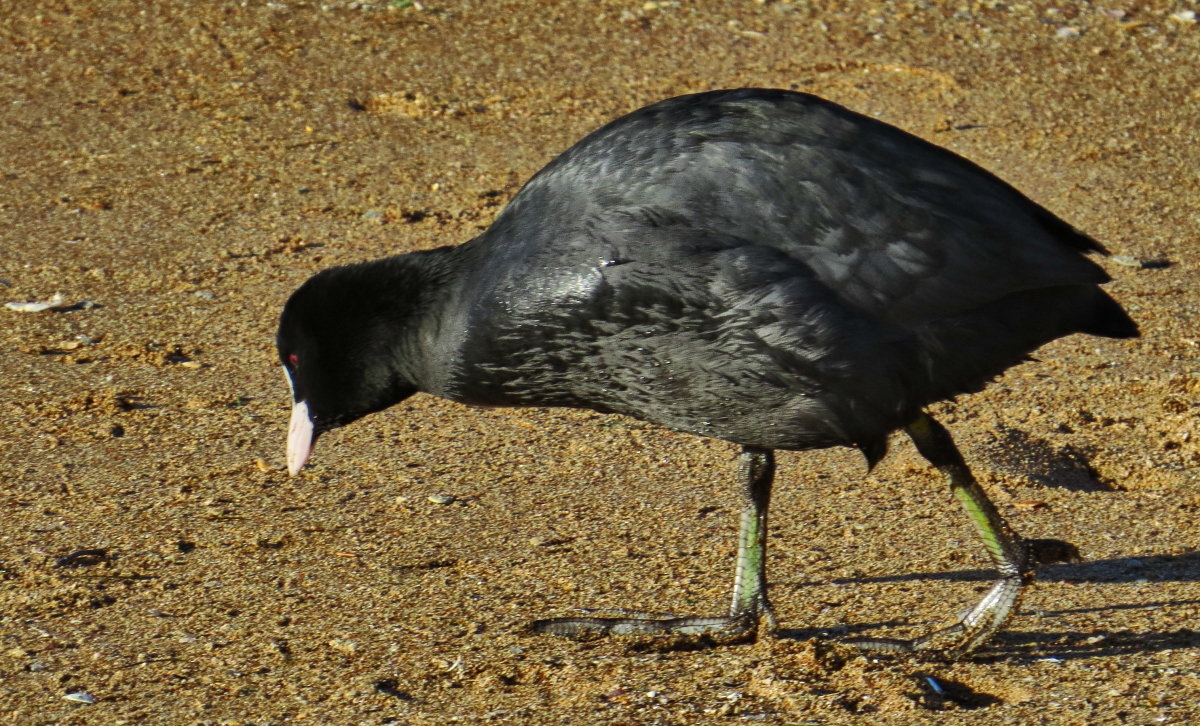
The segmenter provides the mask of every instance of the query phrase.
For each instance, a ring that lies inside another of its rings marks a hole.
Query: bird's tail
[[[1075,322],[1077,330],[1082,333],[1112,338],[1129,338],[1138,337],[1140,333],[1137,325],[1120,305],[1101,289],[1092,287],[1093,297],[1089,305],[1078,307],[1078,318]]]

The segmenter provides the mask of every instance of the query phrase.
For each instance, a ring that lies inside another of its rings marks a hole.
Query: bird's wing
[[[1081,253],[1103,249],[1004,182],[964,158],[893,127],[812,96],[774,91],[741,90],[672,99],[630,114],[588,136],[534,177],[497,222],[513,222],[528,245],[541,245],[539,231],[559,241],[562,223],[604,225],[622,215],[642,218],[647,228],[675,224],[776,248],[810,268],[840,298],[859,309],[898,324],[915,325],[929,319],[965,312],[1022,289],[1106,282],[1107,275]]]
[[[859,145],[810,153],[822,176],[806,180],[807,200],[796,199],[794,205],[810,213],[803,226],[781,225],[782,250],[805,261],[828,286],[853,305],[889,321],[909,326],[970,311],[1018,291],[1067,285],[1094,284],[1108,281],[1106,273],[1080,253],[1100,247],[1006,184],[967,161],[932,146],[919,147],[890,128],[864,138]],[[835,178],[834,191],[820,179]]]
[[[782,421],[789,422],[790,448],[837,443],[865,444],[881,430],[889,430],[911,416],[917,382],[908,380],[917,371],[918,343],[908,332],[849,307],[807,264],[774,247],[684,227],[629,229],[616,244],[615,263],[601,268],[591,298],[589,327],[627,339],[609,350],[621,356],[635,349],[654,361],[653,376],[673,382],[679,396],[697,400],[709,397],[713,408],[737,409],[736,426],[767,428]],[[753,434],[772,441],[770,431],[720,435],[744,441]]]

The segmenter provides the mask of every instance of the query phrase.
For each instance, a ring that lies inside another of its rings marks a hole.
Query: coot
[[[774,471],[773,451],[854,445],[872,465],[884,455],[889,433],[902,427],[927,459],[943,472],[978,530],[999,575],[990,591],[951,625],[911,641],[860,639],[863,647],[902,650],[945,646],[950,657],[971,653],[1003,625],[1039,563],[1077,560],[1076,548],[1059,540],[1023,540],[1005,523],[971,474],[947,432],[922,409],[931,403],[974,391],[1048,341],[1076,332],[1118,338],[1137,336],[1137,326],[1099,286],[1110,278],[1083,255],[1104,248],[985,170],[945,149],[811,95],[778,90],[738,89],[675,97],[637,110],[591,133],[533,176],[483,234],[463,244],[322,271],[303,284],[284,306],[276,344],[295,399],[288,435],[288,470],[299,472],[319,435],[422,392],[469,404],[496,406],[565,406],[620,414],[741,445],[739,477],[744,499],[732,606],[726,614],[709,617],[633,615],[538,620],[534,628],[549,633],[685,633],[752,638],[764,616],[773,626],[764,567],[767,510]]]

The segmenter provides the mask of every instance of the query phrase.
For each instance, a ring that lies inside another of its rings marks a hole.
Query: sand
[[[1013,724],[1200,724],[1200,529],[1200,274],[1196,265],[1200,224],[1200,32],[1193,3],[863,2],[264,2],[7,0],[0,15],[0,299],[64,302],[42,313],[0,309],[0,723],[25,724]],[[421,396],[322,438],[307,472],[289,480],[282,466],[288,395],[273,349],[274,325],[285,297],[316,269],[469,239],[485,227],[522,181],[591,128],[646,103],[680,93],[753,84],[810,91],[897,125],[979,162],[1111,248],[1109,288],[1145,329],[1142,340],[1061,339],[981,393],[935,407],[1000,508],[1022,534],[1071,540],[1088,561],[1049,567],[994,643],[964,662],[864,654],[837,643],[846,636],[912,637],[954,615],[988,585],[987,557],[942,482],[902,437],[873,472],[850,450],[781,454],[768,560],[780,636],[719,648],[637,639],[573,641],[524,633],[526,622],[592,605],[708,614],[726,606],[735,541],[734,447],[619,418],[561,410],[475,410]]]

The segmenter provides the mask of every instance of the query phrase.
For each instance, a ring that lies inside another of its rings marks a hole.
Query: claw
[[[935,649],[934,642],[949,636],[956,638],[940,651],[949,659],[954,660],[970,655],[996,633],[1016,610],[1027,586],[1033,582],[1037,565],[1081,561],[1080,553],[1074,545],[1058,539],[1024,539],[1018,536],[1001,516],[972,475],[946,430],[925,413],[906,428],[921,454],[945,474],[955,495],[963,505],[981,537],[999,576],[988,591],[976,604],[959,614],[955,623],[911,640],[875,638],[864,638],[845,641],[860,648],[880,652],[910,652]]]
[[[595,617],[568,617],[539,620],[532,623],[531,628],[534,632],[574,638],[589,638],[595,636],[618,635],[674,635],[719,637],[723,639],[742,637],[753,631],[758,623],[757,614],[746,613],[741,615],[711,616],[603,618]]]
[[[955,623],[910,640],[882,638],[855,638],[842,641],[864,650],[879,652],[904,653],[935,649],[934,642],[949,636],[957,636],[956,640],[941,648],[942,654],[949,660],[957,660],[975,651],[997,631],[1017,608],[1025,588],[1034,580],[1034,570],[1038,564],[1082,561],[1077,548],[1066,541],[1051,539],[1021,540],[1022,560],[1021,575],[1002,577],[995,581],[991,589],[973,606],[960,613]]]

